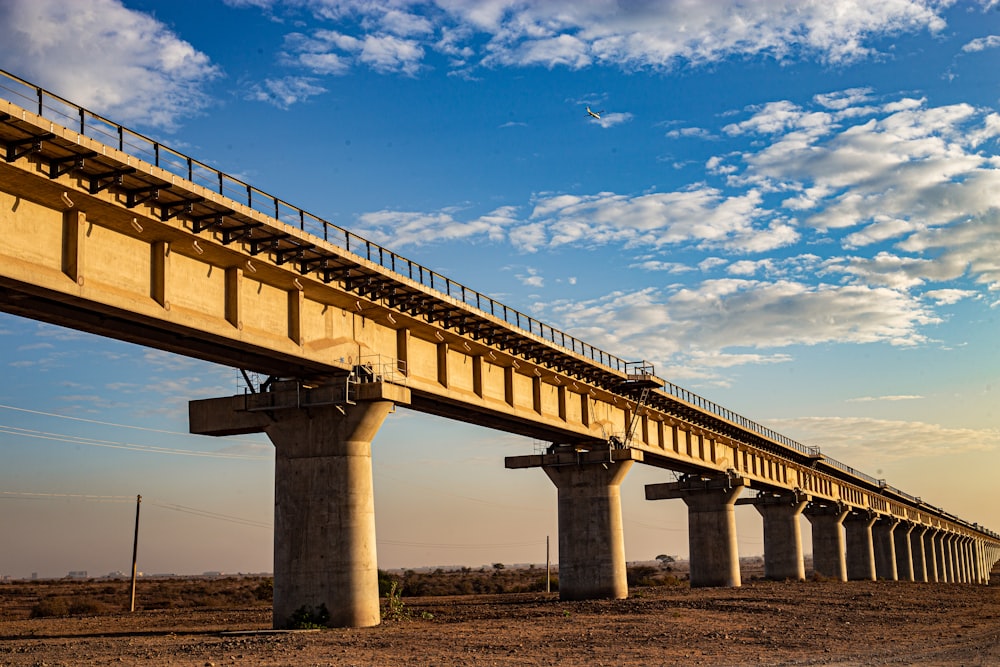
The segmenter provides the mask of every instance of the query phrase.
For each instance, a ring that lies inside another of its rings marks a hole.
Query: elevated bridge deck
[[[554,444],[547,453],[508,458],[508,468],[541,467],[547,471],[589,461],[638,462],[683,473],[686,483],[724,479],[771,496],[805,495],[815,503],[897,520],[999,545],[1000,535],[966,521],[673,384],[660,380],[640,397],[632,386],[636,366],[223,173],[5,73],[0,79],[0,187],[0,310],[294,381],[306,388],[338,383],[376,358],[394,371],[379,374],[379,384],[405,385],[405,391],[371,391],[371,401],[395,401],[420,411],[532,437]],[[273,424],[256,417],[217,426],[192,417],[192,428],[208,434],[270,428]]]

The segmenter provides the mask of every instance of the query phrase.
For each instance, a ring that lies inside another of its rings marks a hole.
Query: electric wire
[[[0,409],[20,412],[37,415],[107,426],[159,433],[177,436],[194,437],[198,438],[203,437],[195,434],[153,428],[77,417],[1,404]],[[244,442],[257,443],[248,439],[240,439],[229,437],[228,442]]]
[[[71,493],[37,492],[19,491],[0,491],[0,499],[55,500],[69,500],[95,502],[120,503],[136,504],[136,496],[106,495]],[[143,504],[181,513],[247,526],[272,529],[273,525],[269,522],[260,521],[188,506],[165,502],[143,496]]]
[[[201,450],[189,450],[106,440],[50,432],[0,424],[0,434],[61,442],[80,445],[162,454],[242,460],[270,460],[269,456],[254,455],[225,452],[213,452]]]

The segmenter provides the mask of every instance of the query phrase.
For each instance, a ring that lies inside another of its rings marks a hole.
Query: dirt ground
[[[404,598],[406,616],[374,628],[272,632],[268,607],[168,609],[97,615],[31,619],[0,614],[0,666],[152,665],[217,666],[227,665],[420,666],[663,665],[1000,665],[1000,586],[887,582],[781,582],[751,581],[736,589],[690,589],[686,586],[634,588],[626,601],[559,602],[557,594],[532,593],[446,597]]]

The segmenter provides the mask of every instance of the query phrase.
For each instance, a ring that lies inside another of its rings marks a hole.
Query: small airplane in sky
[[[601,119],[601,114],[603,114],[604,110],[599,111],[595,112],[591,110],[589,106],[586,107],[586,112],[592,117],[599,120]]]

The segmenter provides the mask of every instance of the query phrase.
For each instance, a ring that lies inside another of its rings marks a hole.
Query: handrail
[[[0,69],[0,97],[25,108],[35,108],[39,116],[52,119],[67,127],[77,128],[80,134],[118,148],[122,151],[264,214],[318,237],[350,253],[368,260],[392,272],[498,319],[508,325],[543,339],[617,372],[625,373],[630,363],[538,320],[309,212],[290,204],[243,181],[88,110]],[[811,457],[820,456],[819,447],[809,447],[666,380],[661,388],[663,392],[756,434]],[[885,483],[833,459],[824,457],[827,464],[877,486],[885,487]],[[908,499],[916,498],[892,487],[886,488]]]

